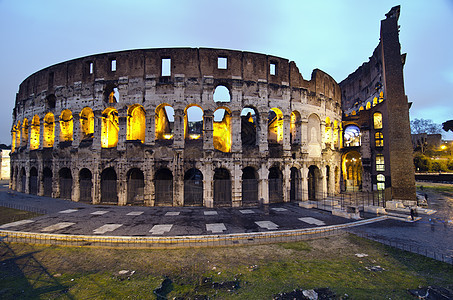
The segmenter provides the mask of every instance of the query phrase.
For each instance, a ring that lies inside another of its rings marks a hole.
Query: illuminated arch
[[[173,139],[174,112],[174,109],[168,104],[164,103],[159,105],[156,109],[155,114],[155,140],[168,140]]]
[[[43,122],[44,122],[43,141],[43,147],[45,148],[49,148],[53,147],[55,134],[55,124],[54,115],[50,112],[45,115]]]
[[[16,147],[20,147],[21,145],[21,124],[20,119],[17,123],[16,128]]]
[[[72,141],[73,139],[73,118],[72,113],[70,110],[66,109],[67,110],[63,110],[60,116],[60,142],[65,142]]]
[[[17,129],[16,125],[14,125],[11,131],[11,152],[15,152],[16,146],[16,141]]]
[[[366,105],[366,110],[372,109],[371,108],[371,102],[367,102]]]
[[[299,112],[294,110],[291,114],[290,121],[290,136],[291,144],[300,144],[301,142],[301,117]]]
[[[378,98],[376,97],[374,97],[373,102],[373,107],[377,105],[378,103]]]
[[[377,112],[373,114],[373,125],[374,129],[382,129],[383,127],[382,113],[378,112]]]
[[[29,127],[27,118],[26,117],[23,121],[22,128],[22,132],[21,137],[22,135],[22,141],[21,145],[26,146],[28,142],[29,132]]]
[[[102,114],[102,119],[101,142],[101,148],[109,148],[116,147],[118,142],[119,123],[118,122],[118,113],[116,109],[109,107],[104,110]]]
[[[356,151],[350,151],[343,155],[342,164],[343,177],[344,185],[345,190],[350,191],[354,191],[361,190],[362,184],[362,170],[361,155]]]
[[[88,140],[93,139],[94,135],[94,114],[91,108],[87,107],[84,107],[80,113],[80,124],[81,140]]]
[[[339,127],[338,121],[336,120],[334,120],[333,125],[333,139],[332,139],[334,144],[337,145],[338,141]]]
[[[214,113],[213,132],[213,140],[214,148],[220,151],[225,152],[230,152],[232,143],[231,134],[231,112],[228,108],[224,107],[219,107],[221,108],[216,109]]]
[[[39,148],[40,138],[40,120],[38,115],[35,115],[32,120],[31,126],[30,139],[30,150],[35,150]]]
[[[184,113],[184,139],[199,139],[203,134],[203,110],[200,106],[193,104],[186,106]]]
[[[330,118],[328,117],[326,117],[325,124],[325,143],[329,143],[332,142],[332,138],[331,133],[332,124]]]
[[[275,144],[281,144],[283,140],[283,115],[280,109],[274,107],[269,111],[268,120],[268,143]]]
[[[138,104],[133,104],[135,105],[130,106],[128,110],[127,119],[127,140],[140,140],[142,144],[145,142],[146,120],[145,112],[144,107]]]

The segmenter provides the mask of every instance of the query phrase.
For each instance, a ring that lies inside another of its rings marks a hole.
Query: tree
[[[434,123],[432,120],[428,119],[426,120],[422,118],[423,119],[415,119],[410,121],[411,133],[414,134],[419,134],[423,133],[432,134],[441,134],[442,132],[442,126],[439,124]]]
[[[447,121],[443,123],[442,122],[443,128],[444,131],[449,131],[449,130],[453,132],[453,120],[449,120]]]

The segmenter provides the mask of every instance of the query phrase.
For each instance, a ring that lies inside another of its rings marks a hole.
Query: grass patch
[[[406,290],[422,286],[435,285],[453,288],[453,268],[449,265],[418,255],[396,249],[352,235],[345,235],[301,242],[235,247],[159,250],[104,249],[71,247],[47,247],[23,244],[2,244],[0,248],[1,265],[0,272],[0,298],[61,299],[67,298],[80,299],[90,298],[111,299],[154,299],[153,291],[168,277],[172,280],[172,290],[167,294],[168,299],[179,297],[186,299],[201,295],[217,299],[271,299],[273,295],[299,288],[307,289],[328,287],[341,297],[346,294],[353,299],[411,299]],[[136,271],[126,278],[118,274],[121,270]],[[371,271],[366,268],[380,265],[384,271]],[[355,253],[367,253],[366,257],[358,258]]]
[[[0,206],[0,225],[21,220],[33,218],[42,215],[37,213],[21,210],[11,208],[3,207]]]

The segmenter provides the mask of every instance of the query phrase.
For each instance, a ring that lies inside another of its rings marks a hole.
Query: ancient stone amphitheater
[[[21,83],[13,113],[11,168],[11,188],[23,192],[99,204],[162,206],[231,206],[235,207],[312,199],[339,191],[341,153],[341,94],[339,85],[327,74],[315,69],[310,80],[303,79],[295,63],[282,58],[263,54],[221,49],[193,48],[166,48],[135,50],[98,54],[60,63],[34,73]]]

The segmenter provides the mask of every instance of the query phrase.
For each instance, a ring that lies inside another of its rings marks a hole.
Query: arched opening
[[[16,140],[17,130],[16,125],[14,125],[11,131],[11,152],[15,152],[16,148]]]
[[[294,110],[291,114],[290,119],[290,140],[291,144],[293,144],[297,145],[301,144],[301,117],[299,112]]]
[[[321,180],[320,171],[318,167],[313,165],[309,167],[308,178],[308,196],[309,200],[316,200],[320,198],[321,188],[320,189]]]
[[[134,168],[128,171],[127,178],[127,203],[133,205],[144,205],[144,174],[139,168]]]
[[[173,177],[172,173],[169,169],[165,168],[161,168],[156,171],[155,176],[155,206],[173,206]]]
[[[373,125],[374,129],[379,130],[377,129],[382,129],[383,127],[382,113],[378,112],[377,112],[373,114]]]
[[[29,183],[29,193],[32,194],[36,195],[38,192],[38,173],[36,168],[34,167],[33,166],[30,170]]]
[[[104,203],[118,204],[117,187],[117,175],[114,169],[115,168],[110,167],[103,170],[101,174],[101,202]]]
[[[79,200],[80,202],[91,203],[92,201],[92,174],[90,170],[86,168],[84,168],[80,170],[79,175]]]
[[[283,202],[283,177],[282,173],[279,169],[278,167],[271,167],[269,170],[268,181],[269,189],[269,203],[274,203]]]
[[[255,109],[250,107],[244,107],[241,112],[241,134],[242,146],[255,146],[257,143],[257,133],[258,115]]]
[[[156,108],[155,115],[155,140],[169,140],[173,139],[174,129],[174,109],[170,105],[166,104],[161,104]]]
[[[271,144],[282,144],[283,140],[283,114],[280,109],[276,108],[272,108],[269,112],[268,119],[268,143]]]
[[[216,168],[214,174],[214,195],[213,199],[215,207],[229,207],[232,205],[231,188],[231,181],[230,174],[228,170],[224,168]]]
[[[309,144],[314,145],[320,145],[321,141],[321,132],[320,121],[319,117],[315,114],[311,114],[308,119],[308,135]]]
[[[81,140],[92,140],[94,137],[94,114],[91,108],[87,107],[83,108],[80,114],[80,122]]]
[[[302,200],[302,196],[301,181],[300,171],[295,167],[290,168],[290,201],[293,202],[297,202]]]
[[[215,89],[213,97],[215,103],[216,102],[230,102],[231,100],[231,96],[229,90],[226,86],[222,85],[218,85]]]
[[[362,168],[361,157],[358,151],[349,151],[343,156],[342,163],[343,174],[344,188],[347,191],[356,191],[361,190],[362,186]]]
[[[145,110],[141,105],[135,104],[128,109],[127,122],[127,140],[137,140],[143,143],[145,142],[146,122]]]
[[[184,139],[195,140],[200,139],[203,135],[203,110],[199,106],[195,105],[190,105],[185,108],[184,125]]]
[[[343,136],[344,135],[343,139],[344,143],[344,147],[357,147],[361,145],[361,135],[359,127],[356,125],[349,125],[345,127]]]
[[[324,141],[326,144],[330,144],[332,141],[332,125],[331,121],[329,117],[327,117],[325,121],[325,137]]]
[[[51,197],[52,195],[52,194],[53,174],[51,169],[47,167],[46,166],[43,170],[43,189],[44,187],[43,195],[47,197]]]
[[[115,83],[108,83],[105,88],[104,93],[104,101],[107,103],[111,104],[118,103],[119,99],[120,98],[118,89]]]
[[[258,177],[254,168],[252,167],[245,167],[242,171],[242,206],[255,206],[259,204],[258,195]]]
[[[25,168],[22,168],[21,171],[20,176],[21,182],[20,187],[21,185],[21,190],[19,190],[23,193],[25,193],[26,189],[26,173]]]
[[[191,168],[185,173],[184,178],[184,206],[203,206],[203,175],[200,170],[195,168]]]
[[[61,168],[59,172],[59,184],[60,194],[59,198],[66,199],[71,199],[72,189],[72,177],[71,170],[68,168]]]
[[[102,116],[102,120],[101,143],[101,148],[109,148],[116,147],[118,142],[119,123],[118,120],[118,112],[116,109],[109,107],[103,111]]]
[[[54,94],[51,94],[47,96],[46,99],[47,108],[50,109],[54,109],[56,105],[56,98]]]
[[[16,147],[20,147],[22,146],[21,143],[21,123],[22,122],[18,121],[16,127]]]
[[[70,110],[66,109],[65,111],[64,109],[60,116],[60,142],[68,142],[73,140],[73,120],[72,113]]]
[[[26,146],[28,142],[29,134],[29,129],[28,120],[26,118],[23,120],[22,129],[22,135],[21,133],[22,139],[21,146]]]
[[[40,120],[38,115],[35,115],[32,120],[31,126],[30,139],[30,150],[35,150],[39,148],[40,138]]]
[[[231,134],[231,112],[226,108],[219,108],[214,111],[213,134],[213,143],[215,149],[224,152],[230,152],[232,143]]]
[[[333,123],[333,135],[332,140],[336,148],[337,146],[338,148],[338,140],[339,128],[339,124],[337,120],[334,120]]]
[[[52,148],[54,144],[55,130],[55,124],[54,115],[50,112],[45,115],[44,120],[43,144],[44,149],[45,148]]]
[[[331,192],[331,186],[330,179],[331,181],[331,176],[330,171],[331,173],[330,166],[326,166],[326,192],[328,196]]]

